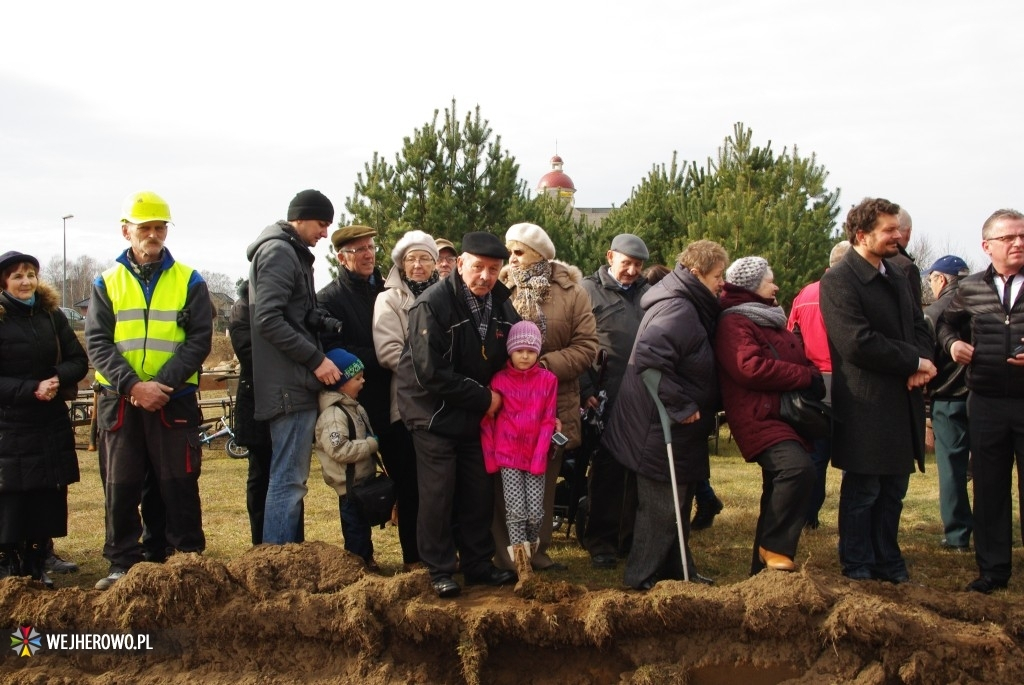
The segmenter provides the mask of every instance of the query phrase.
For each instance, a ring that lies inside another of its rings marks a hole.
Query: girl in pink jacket
[[[492,377],[491,388],[502,396],[502,407],[494,417],[485,416],[481,425],[481,439],[486,470],[489,474],[500,471],[506,510],[506,517],[510,541],[509,556],[514,560],[519,578],[515,591],[521,592],[525,581],[532,575],[530,556],[538,545],[543,512],[545,476],[553,434],[556,430],[558,381],[555,374],[537,365],[543,338],[538,327],[530,321],[520,321],[510,329],[506,344],[509,355],[507,366]]]

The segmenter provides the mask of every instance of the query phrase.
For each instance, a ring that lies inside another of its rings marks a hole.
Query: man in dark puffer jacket
[[[939,320],[938,339],[941,346],[954,361],[967,366],[968,408],[968,430],[973,463],[975,547],[979,576],[967,586],[967,590],[987,593],[1007,586],[1011,573],[1012,524],[1011,475],[1015,454],[1019,476],[1024,455],[1024,344],[1024,300],[1021,296],[1024,261],[1024,213],[1004,208],[992,214],[982,227],[982,247],[992,260],[989,267],[962,280],[957,294]],[[959,333],[966,326],[970,337],[963,339]]]

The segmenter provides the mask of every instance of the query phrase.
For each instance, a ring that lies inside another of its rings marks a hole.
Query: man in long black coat
[[[839,554],[843,574],[853,579],[882,579],[897,583],[910,580],[897,538],[903,502],[915,461],[923,472],[925,418],[922,388],[936,373],[930,331],[920,308],[914,303],[904,271],[888,260],[898,254],[899,206],[886,200],[867,198],[849,212],[844,228],[853,248],[844,259],[821,278],[820,305],[828,336],[833,366],[832,398],[835,417],[832,464],[844,472],[839,503]]]

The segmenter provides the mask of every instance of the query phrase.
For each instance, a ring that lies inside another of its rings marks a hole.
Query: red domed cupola
[[[576,190],[575,186],[571,178],[563,172],[563,161],[560,156],[556,155],[551,158],[552,170],[544,175],[540,180],[536,189],[538,193],[546,193],[571,199]]]

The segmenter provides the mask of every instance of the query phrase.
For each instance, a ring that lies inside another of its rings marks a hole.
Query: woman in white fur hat
[[[569,439],[566,449],[579,447],[581,434],[579,377],[594,363],[599,346],[590,297],[581,285],[582,275],[578,268],[556,261],[554,244],[542,227],[528,223],[519,223],[508,228],[505,238],[510,254],[509,264],[499,278],[511,290],[513,306],[522,318],[536,324],[542,332],[543,343],[538,364],[554,373],[558,379],[558,414],[562,431]],[[546,552],[551,540],[555,486],[561,467],[560,455],[548,465],[545,485],[544,512],[539,545],[531,560],[533,568],[540,571],[566,568],[550,559]],[[510,570],[516,568],[507,555],[508,533],[504,518],[504,507],[499,505],[500,514],[493,525],[497,554],[494,562],[498,567]],[[499,491],[498,502],[502,501]]]
[[[385,429],[392,446],[388,451],[385,466],[396,485],[399,536],[405,570],[411,570],[419,566],[416,531],[418,507],[418,490],[415,452],[411,437],[401,420],[396,401],[397,368],[399,359],[406,342],[408,325],[408,311],[418,295],[440,279],[436,270],[438,251],[434,238],[423,231],[414,230],[405,233],[392,250],[393,265],[385,281],[385,290],[377,296],[373,316],[373,335],[376,354],[380,365],[392,371],[390,416],[391,424]]]

